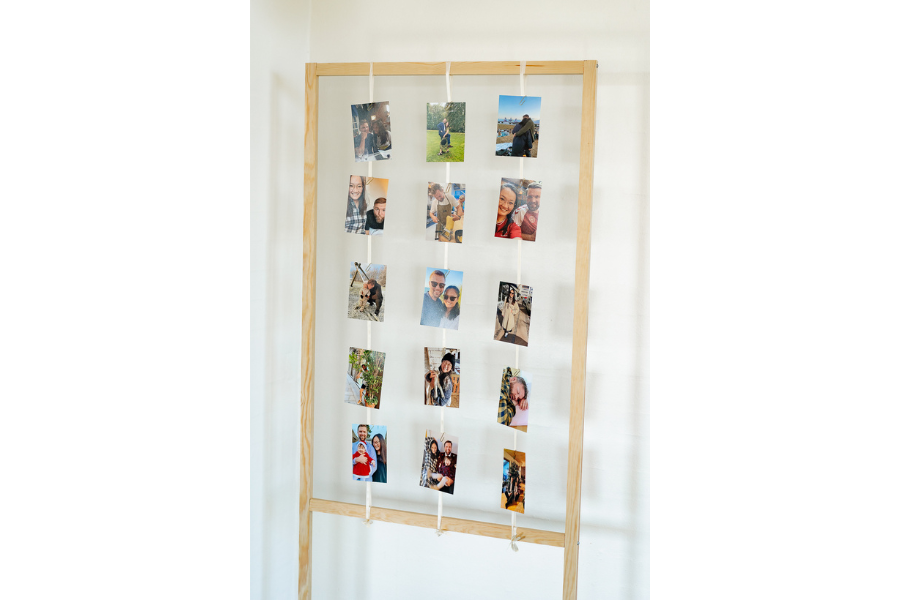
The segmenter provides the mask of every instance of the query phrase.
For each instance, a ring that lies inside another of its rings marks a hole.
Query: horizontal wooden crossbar
[[[447,517],[441,517],[441,530],[485,536],[509,540],[511,536],[511,526]],[[373,506],[370,509],[370,519],[387,522],[436,529],[437,523],[436,515],[381,508]],[[310,511],[360,518],[365,518],[365,506],[362,505],[312,498],[309,507]],[[522,535],[519,541],[558,547],[564,547],[564,533],[518,527],[515,532]]]
[[[446,75],[446,62],[374,62],[373,75],[382,76],[425,75]],[[450,63],[450,75],[520,75],[520,61],[463,61]],[[525,75],[569,74],[583,75],[585,66],[585,61],[527,61]],[[369,76],[370,63],[359,62],[357,63],[315,63],[315,76]]]

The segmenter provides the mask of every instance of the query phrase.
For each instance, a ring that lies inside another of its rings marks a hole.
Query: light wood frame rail
[[[517,533],[523,534],[522,541],[564,548],[563,600],[575,600],[577,594],[578,552],[579,548],[588,307],[590,264],[597,67],[597,61],[530,61],[526,63],[525,75],[572,74],[583,76],[574,299],[574,311],[565,529],[564,533],[517,527]],[[371,63],[308,63],[306,69],[306,122],[305,141],[303,231],[301,402],[299,568],[299,599],[311,599],[311,551],[312,513],[317,512],[364,518],[365,506],[313,498],[312,492],[313,426],[315,353],[317,210],[318,93],[320,76],[369,76]],[[374,76],[421,75],[446,75],[446,62],[372,62],[372,72]],[[491,62],[451,62],[450,75],[520,75],[520,63],[516,61]],[[441,520],[443,530],[507,539],[510,533],[510,526],[446,517]],[[435,515],[381,508],[371,506],[370,519],[429,528],[435,525]]]

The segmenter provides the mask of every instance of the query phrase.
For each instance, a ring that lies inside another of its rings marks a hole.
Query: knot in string
[[[525,538],[525,534],[521,533],[519,535],[515,536],[509,544],[509,546],[513,552],[519,552],[519,544],[516,542],[520,542]]]

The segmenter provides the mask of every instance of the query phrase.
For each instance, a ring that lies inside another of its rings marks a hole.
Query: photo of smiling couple
[[[461,292],[463,275],[462,271],[455,271],[443,269],[429,268],[426,272],[424,295],[420,323],[421,325],[455,330],[459,329],[459,324],[461,309]]]
[[[363,481],[387,483],[386,439],[387,435],[386,427],[381,425],[361,424],[352,424],[351,428],[352,432],[351,454],[352,464],[352,478],[356,481]]]

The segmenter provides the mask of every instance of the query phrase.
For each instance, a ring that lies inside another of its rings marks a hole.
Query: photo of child
[[[424,401],[425,405],[459,408],[460,373],[460,350],[451,348],[425,347],[425,386]]]
[[[503,463],[501,499],[501,507],[513,511],[524,514],[525,492],[525,474],[526,470],[525,453],[512,450],[504,449],[503,454]]]
[[[532,386],[532,380],[531,375],[515,368],[508,367],[503,370],[501,378],[500,398],[498,408],[498,423],[508,426],[523,432],[527,432],[528,416]]]
[[[450,494],[454,493],[457,465],[458,437],[429,430],[426,431],[420,482],[420,486]]]
[[[386,426],[365,424],[352,424],[352,478],[356,481],[369,481],[387,483],[386,437],[387,438]]]

